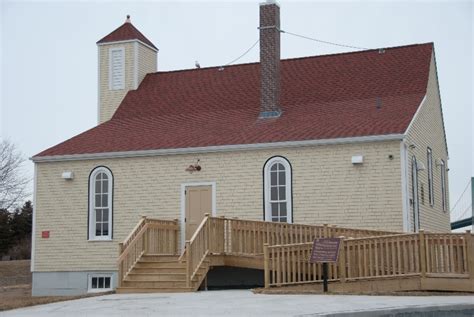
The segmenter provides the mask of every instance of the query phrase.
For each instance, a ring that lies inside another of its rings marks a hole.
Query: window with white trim
[[[442,205],[443,211],[446,212],[447,210],[447,206],[446,187],[446,172],[445,161],[440,159],[441,179]]]
[[[412,156],[412,194],[413,214],[413,218],[414,232],[418,232],[420,228],[419,202],[418,189],[419,182],[418,179],[418,167],[417,160],[415,156]]]
[[[125,88],[125,52],[123,46],[118,48],[110,48],[109,53],[109,90],[119,90]]]
[[[98,275],[93,274],[89,275],[88,284],[88,292],[101,292],[110,291],[113,289],[112,284],[112,274]]]
[[[292,179],[291,166],[285,158],[281,157],[274,157],[267,161],[264,167],[264,178],[265,220],[275,222],[285,222],[292,223],[292,197],[291,193]]]
[[[428,147],[427,150],[427,154],[428,180],[428,187],[429,201],[431,206],[435,205],[434,204],[434,196],[433,177],[433,166],[432,149]]]
[[[89,240],[111,240],[112,236],[112,211],[113,177],[111,171],[105,167],[99,167],[94,169],[90,176],[89,185]]]

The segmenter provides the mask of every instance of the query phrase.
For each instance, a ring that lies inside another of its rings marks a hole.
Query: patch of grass
[[[3,287],[0,288],[0,311],[37,305],[38,305],[83,298],[103,295],[113,293],[113,292],[104,293],[96,294],[98,293],[78,296],[57,296],[39,297],[35,297],[31,296],[31,287],[30,283],[25,285],[19,285]]]
[[[114,292],[103,293],[99,293],[77,296],[58,296],[36,297],[31,296],[31,284],[30,260],[18,260],[16,261],[0,261],[0,311],[36,305],[45,304],[56,302],[82,298],[96,296],[113,293]]]
[[[14,261],[0,261],[0,276],[8,275],[14,274],[18,272],[26,273],[26,272],[30,273],[30,260],[18,260]]]
[[[16,261],[0,261],[0,287],[5,286],[15,285],[22,284],[31,284],[30,260],[18,260]]]

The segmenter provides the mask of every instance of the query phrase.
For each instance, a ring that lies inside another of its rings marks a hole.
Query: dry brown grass
[[[31,284],[30,260],[18,260],[16,261],[0,261],[0,287],[5,286],[9,286],[23,284]]]
[[[18,308],[37,305],[63,301],[82,298],[103,295],[106,293],[77,296],[60,296],[38,297],[31,297],[31,287],[30,283],[25,285],[19,285],[4,287],[0,287],[0,311],[8,310]]]
[[[0,261],[0,311],[36,305],[56,302],[94,296],[103,295],[106,293],[77,296],[33,297],[31,295],[31,285],[30,260],[19,260],[17,261]]]

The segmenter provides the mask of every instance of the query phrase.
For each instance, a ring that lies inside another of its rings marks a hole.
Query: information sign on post
[[[312,263],[323,263],[323,288],[324,292],[328,292],[328,263],[333,263],[337,262],[339,252],[339,248],[341,239],[339,238],[318,238],[313,241],[313,245],[312,250],[310,261]]]

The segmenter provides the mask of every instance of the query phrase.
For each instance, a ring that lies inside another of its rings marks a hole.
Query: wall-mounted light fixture
[[[424,171],[426,168],[424,164],[422,163],[424,162],[418,161],[417,162],[417,171]]]
[[[188,166],[185,170],[186,171],[192,174],[193,172],[197,172],[201,171],[201,166],[199,165],[200,159],[197,159],[196,163]]]
[[[363,156],[361,155],[355,155],[353,156],[352,157],[352,161],[351,159],[352,164],[363,164]]]
[[[71,171],[64,171],[62,174],[62,178],[66,180],[73,180],[74,178],[74,173]]]

